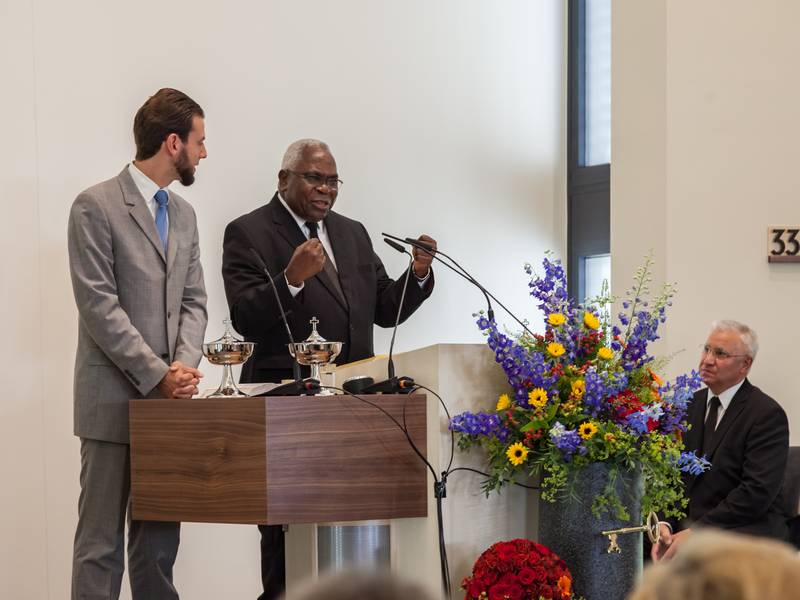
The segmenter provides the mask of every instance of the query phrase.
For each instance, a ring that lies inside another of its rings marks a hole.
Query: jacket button
[[[169,318],[171,318],[171,311],[168,311],[167,316]]]

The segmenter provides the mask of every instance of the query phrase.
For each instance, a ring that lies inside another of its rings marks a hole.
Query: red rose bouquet
[[[465,578],[462,583],[462,588],[466,591],[465,600],[542,600],[558,600],[573,599],[572,586],[572,577],[565,563],[547,547],[526,539],[516,539],[511,541],[495,543],[480,555],[473,568],[472,575]]]

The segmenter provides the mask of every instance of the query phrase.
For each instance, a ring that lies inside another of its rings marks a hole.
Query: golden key
[[[617,535],[633,533],[646,532],[652,544],[657,544],[660,540],[660,528],[658,518],[655,512],[650,512],[644,525],[636,527],[629,527],[605,531],[601,531],[601,535],[607,536],[609,540],[609,546],[606,553],[621,553],[621,549],[617,542]]]

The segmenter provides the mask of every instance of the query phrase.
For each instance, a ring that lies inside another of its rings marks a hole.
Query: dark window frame
[[[567,276],[569,293],[575,300],[583,300],[585,293],[585,278],[584,257],[610,253],[610,164],[583,166],[585,151],[585,8],[587,0],[569,0],[568,19],[568,86],[567,161]]]

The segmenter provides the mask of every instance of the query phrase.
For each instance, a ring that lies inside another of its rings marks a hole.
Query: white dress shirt
[[[706,418],[708,417],[708,413],[710,409],[710,401],[712,397],[717,396],[720,401],[720,407],[717,416],[717,421],[715,425],[715,430],[720,422],[725,412],[733,398],[743,384],[744,378],[743,380],[718,394],[714,394],[709,388],[708,391],[706,413]]]
[[[128,170],[138,190],[146,202],[146,204],[155,221],[158,204],[155,198],[156,192],[162,189],[139,169],[134,163],[130,163]],[[167,213],[166,221],[168,233],[169,227],[169,218]],[[163,188],[167,193],[169,198],[169,189]]]

